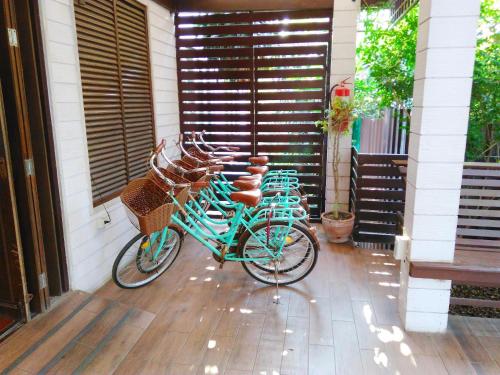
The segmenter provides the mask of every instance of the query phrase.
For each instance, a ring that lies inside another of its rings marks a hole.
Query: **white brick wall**
[[[401,263],[400,312],[407,330],[435,332],[446,330],[451,282],[423,279],[416,282],[408,276],[408,262],[413,261],[436,261],[449,262],[453,261],[467,127],[480,0],[428,0],[421,3],[420,9],[415,76],[413,117],[411,123],[405,211],[405,225],[410,241],[408,254]]]
[[[360,9],[360,2],[349,0],[335,0],[333,6],[332,52],[330,84],[334,85],[347,78],[350,77],[350,82],[354,82],[355,68],[355,61],[357,22]],[[351,151],[352,134],[342,137],[340,145],[339,188],[339,201],[343,210],[348,210]],[[331,143],[329,142],[327,159],[328,163],[326,169],[327,174],[325,199],[326,203],[325,211],[330,211],[335,200],[332,168],[331,164],[333,159]]]
[[[66,248],[71,289],[93,291],[110,279],[112,264],[117,253],[136,231],[129,223],[118,197],[106,204],[112,220],[105,228],[99,229],[97,224],[105,215],[103,207],[92,208],[91,187],[83,109],[83,101],[80,78],[73,4],[72,0],[45,0],[40,2],[40,9],[46,61],[57,164],[62,206]],[[165,9],[150,0],[141,0],[148,8],[148,13],[154,108],[157,138],[177,139],[179,132],[179,121],[176,70],[174,26],[172,15]]]

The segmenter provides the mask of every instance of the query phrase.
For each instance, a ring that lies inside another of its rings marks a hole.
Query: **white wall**
[[[331,66],[330,85],[338,84],[343,80],[350,77],[349,82],[354,83],[356,44],[357,22],[360,11],[360,1],[344,0],[335,0],[333,4],[332,52],[331,61]],[[338,202],[341,203],[341,209],[348,211],[350,174],[351,151],[352,133],[342,137],[340,144],[339,187],[339,193]],[[325,211],[331,211],[336,198],[334,192],[332,167],[333,155],[331,142],[329,142],[328,148],[326,172],[327,176],[326,183],[326,204]],[[353,85],[349,85],[352,94],[354,92]]]
[[[410,240],[408,256],[402,259],[401,268],[399,300],[400,314],[406,330],[430,332],[441,332],[446,330],[450,297],[451,282],[447,280],[417,279],[409,276],[409,265],[411,261],[438,262],[453,262],[456,232],[471,92],[478,20],[480,9],[480,0],[428,0],[420,4],[414,89],[413,94],[414,104],[411,122],[404,223]]]
[[[45,52],[52,120],[53,125],[63,218],[66,250],[71,289],[93,291],[110,279],[112,264],[117,253],[137,231],[130,225],[118,197],[106,204],[111,216],[112,222],[99,230],[97,223],[105,214],[102,206],[93,209],[84,116],[74,13],[72,0],[40,0],[40,10]],[[179,122],[174,29],[173,17],[166,9],[149,0],[141,0],[148,8],[148,14],[154,107],[157,138],[177,139],[179,132]]]

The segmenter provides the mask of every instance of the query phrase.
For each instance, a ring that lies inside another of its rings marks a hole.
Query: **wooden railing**
[[[465,163],[464,165],[457,231],[457,238],[456,243],[457,249],[468,250],[480,248],[483,251],[500,252],[500,164],[492,163]]]

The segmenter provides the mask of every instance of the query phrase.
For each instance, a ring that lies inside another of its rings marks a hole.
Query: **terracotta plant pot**
[[[343,243],[348,241],[352,232],[354,225],[354,214],[349,212],[340,212],[340,219],[336,220],[332,218],[332,212],[326,212],[321,215],[323,227],[327,237],[328,241],[332,243]]]

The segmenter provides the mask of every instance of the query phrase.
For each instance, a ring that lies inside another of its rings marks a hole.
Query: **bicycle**
[[[150,179],[141,182],[142,190],[127,189],[121,195],[132,221],[141,232],[128,242],[118,255],[113,266],[113,281],[122,288],[138,288],[151,282],[162,274],[173,264],[181,249],[184,233],[188,233],[210,250],[222,265],[227,261],[239,261],[247,273],[257,280],[267,284],[286,285],[299,281],[308,275],[316,264],[319,248],[319,244],[314,232],[302,222],[307,215],[303,209],[292,206],[288,207],[271,204],[252,213],[247,209],[257,207],[263,197],[258,189],[247,191],[236,191],[229,194],[230,201],[219,209],[228,215],[215,223],[226,225],[227,230],[219,233],[213,227],[214,222],[197,205],[197,199],[190,193],[194,191],[201,197],[208,198],[204,192],[210,185],[210,178],[195,182],[177,183],[165,176],[155,163],[165,146],[164,141],[155,150],[150,159],[151,170],[169,189],[168,193]],[[145,198],[150,206],[141,213],[140,206]],[[206,176],[211,174],[210,167],[203,167]],[[134,208],[134,201],[139,206]]]

